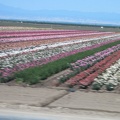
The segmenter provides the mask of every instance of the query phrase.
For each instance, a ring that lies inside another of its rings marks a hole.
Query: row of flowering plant
[[[82,51],[77,50],[75,51],[69,52],[65,54],[58,55],[54,57],[54,56],[47,59],[44,59],[40,61],[35,61],[23,64],[20,64],[16,65],[12,68],[8,67],[4,69],[0,69],[0,72],[2,81],[7,81],[12,79],[14,79],[9,76],[13,75],[13,73],[17,72],[15,75],[15,78],[20,78],[24,79],[24,83],[26,81],[27,83],[31,81],[35,84],[34,78],[35,79],[38,79],[35,81],[39,82],[38,81],[45,79],[50,76],[63,70],[67,69],[69,66],[68,62],[69,63],[74,62],[79,59],[81,58],[85,58],[87,56],[91,54],[91,55],[95,53],[97,52],[95,51],[100,51],[104,49],[104,48],[108,48],[113,46],[119,44],[119,41],[111,41],[113,42],[108,44],[108,42],[103,43],[92,46],[86,48],[81,50]],[[26,69],[29,68],[32,67],[31,69]],[[22,70],[24,70],[24,71],[20,71]],[[42,65],[45,64],[47,65]],[[18,72],[19,70],[20,72]],[[41,65],[43,66],[40,66]],[[37,75],[37,78],[36,77]]]
[[[111,55],[107,57],[103,60],[100,62],[94,65],[96,66],[93,67],[98,67],[98,69],[91,74],[86,78],[80,81],[79,80],[80,85],[86,86],[90,85],[99,74],[101,74],[115,62],[119,59],[120,55],[120,51],[118,51],[116,52]]]
[[[70,56],[76,54],[80,52],[82,52],[94,49],[94,48],[98,48],[98,47],[108,44],[109,42],[103,42],[105,43],[101,43],[96,45],[96,44],[92,46],[86,47],[82,49],[75,50],[68,52],[58,54],[50,57],[37,60],[28,61],[28,62],[20,60],[19,64],[17,64],[14,62],[14,58],[10,63],[8,58],[8,61],[6,57],[6,59],[7,60],[3,59],[3,61],[1,60],[2,61],[0,67],[1,65],[1,71],[2,77],[7,77],[11,75],[13,73],[17,71],[19,71],[32,67],[38,66],[49,63],[50,62],[60,59],[64,57]],[[4,64],[4,60],[7,62],[6,63],[4,66],[3,62]],[[91,54],[89,51],[86,55],[87,57],[87,54]],[[114,42],[116,45],[115,41],[110,41],[110,42]],[[76,56],[78,57],[77,54]],[[78,59],[77,57],[76,59]],[[67,66],[66,64],[65,66]],[[66,62],[67,64],[67,61]]]
[[[23,76],[25,77],[31,74],[28,72],[30,71],[32,76],[36,76],[37,73],[37,79],[44,79],[50,76],[51,75],[68,68],[68,64],[77,60],[82,57],[83,58],[94,53],[93,52],[92,50],[90,53],[86,52],[85,51],[94,49],[109,43],[114,43],[112,42],[118,41],[120,35],[116,33],[110,32],[84,31],[64,30],[46,30],[48,31],[40,30],[24,30],[26,31],[20,30],[16,31],[6,31],[0,32],[1,36],[0,41],[1,42],[0,49],[1,47],[0,56],[0,78],[3,79],[7,80],[7,78],[8,78],[16,72],[23,70],[27,69],[26,71],[27,72],[22,73]],[[61,38],[64,38],[70,41],[71,39],[69,38],[72,38],[73,45],[70,43],[62,45],[61,44],[60,46],[58,42],[58,46],[54,45],[52,41],[56,38],[58,38],[61,43]],[[43,46],[44,41],[48,41],[48,40],[52,42],[51,48],[47,43],[47,47],[39,46],[38,42],[41,42]],[[15,45],[14,50],[12,49],[13,50],[6,49],[11,45]],[[23,48],[19,49],[18,47],[22,47],[18,45],[21,43],[23,44]],[[84,52],[87,54],[81,56],[79,52]],[[26,49],[24,47],[24,43],[29,44]],[[6,47],[4,51],[3,49],[4,45]],[[32,43],[32,47],[31,45],[28,43]],[[29,73],[26,75],[23,75],[26,73]],[[46,65],[48,67],[45,67],[45,63]],[[27,36],[31,34],[31,36]],[[16,49],[16,45],[17,47],[18,49]],[[49,66],[51,63],[51,67]],[[28,69],[26,68],[30,68],[32,69]],[[77,40],[75,38],[76,36]],[[43,49],[40,48],[43,47]],[[16,34],[18,33],[19,35]],[[77,38],[82,38],[80,39]],[[102,50],[97,50],[100,51]]]
[[[23,48],[10,49],[2,50],[1,49],[0,54],[1,52],[0,57],[3,57],[9,55],[9,56],[12,55],[24,53],[28,53],[32,51],[33,53],[33,51],[37,52],[38,50],[38,52],[45,49],[50,49],[54,48],[53,49],[57,47],[62,47],[62,49],[65,45],[65,48],[63,49],[69,48],[70,45],[70,48],[74,50],[74,49],[78,49],[86,46],[90,46],[96,44],[98,44],[102,42],[109,41],[113,39],[112,37],[114,37],[112,36],[110,37],[103,37],[99,39],[95,38],[97,39],[78,40],[75,40],[63,41],[55,43],[49,44],[50,43],[46,44],[45,44],[34,46],[30,46]],[[109,38],[109,40],[107,39]],[[72,45],[73,43],[73,47]]]
[[[117,52],[120,48],[120,44],[117,45],[102,51],[95,53],[94,55],[85,57],[84,59],[78,60],[74,63],[71,63],[70,66],[71,70],[72,70],[74,71],[66,75],[62,76],[61,76],[60,80],[62,83],[69,79],[70,77],[74,76],[80,72],[81,72],[86,69],[92,66],[96,63],[102,60],[106,57],[115,52],[116,50]],[[83,74],[85,74],[84,72]]]
[[[109,90],[113,90],[114,89],[119,85],[120,81],[117,77],[118,76],[115,76],[118,71],[119,71],[120,65],[120,59],[117,61],[116,62],[114,65],[110,66],[110,68],[106,69],[106,71],[100,75],[97,76],[97,78],[95,78],[93,83],[92,84],[92,88],[96,90],[100,90],[103,86],[106,86],[106,89]]]
[[[112,54],[108,56],[99,62],[98,62],[91,67],[86,70],[82,72],[81,72],[64,83],[67,85],[72,86],[73,86],[77,84],[81,85],[80,86],[80,87],[84,87],[85,88],[90,85],[91,85],[91,84],[94,80],[96,78],[101,74],[115,62],[120,58],[120,50],[116,52],[115,52]],[[99,85],[95,83],[97,82],[93,83],[93,86],[97,88],[98,86]],[[102,82],[101,83],[102,85]]]
[[[75,49],[79,49],[84,47],[89,46],[96,44],[98,44],[102,42],[115,40],[116,39],[117,41],[117,37],[120,38],[117,36],[115,36],[111,35],[113,36],[109,36],[98,38],[88,39],[84,40],[80,39],[81,40],[75,40],[63,41],[55,43],[49,44],[50,43],[46,44],[45,44],[34,46],[30,46],[23,48],[19,48],[19,47],[15,49],[10,49],[2,50],[4,49],[0,50],[1,55],[0,53],[0,58],[3,57],[7,56],[10,55],[8,56],[19,54],[26,53],[26,54],[30,52],[38,52],[36,51],[40,52],[42,50],[46,49],[50,49],[54,48],[53,49],[57,47],[62,47],[62,48],[65,52],[67,48],[74,50]],[[64,50],[63,48],[64,46]]]
[[[66,34],[68,33],[64,34],[65,33],[61,34],[63,33],[59,34],[55,34],[47,35],[42,35],[36,36],[38,35],[34,36],[30,36],[22,37],[17,37],[13,38],[15,37],[11,38],[12,37],[4,38],[0,38],[0,43],[13,42],[26,41],[35,40],[39,40],[52,39],[56,39],[57,37],[57,39],[61,38],[74,37],[79,37],[91,35],[97,35],[95,34],[99,35],[103,34],[102,35],[106,33],[102,33],[100,32],[98,33],[86,33],[82,34],[80,33]]]
[[[39,30],[41,28],[31,27],[22,27],[18,26],[20,27],[14,26],[0,26],[0,31],[3,32],[9,31],[10,32],[15,32],[13,31],[17,32],[16,31],[18,32],[23,31],[27,31],[25,30],[29,31],[34,30]]]
[[[50,39],[38,40],[34,40],[34,37],[32,40],[26,41],[10,42],[1,43],[0,46],[0,50],[4,51],[2,50],[14,49],[18,49],[22,48],[23,50],[23,48],[34,47],[34,46],[36,47],[45,44],[53,44],[57,42],[57,43],[60,42],[76,41],[80,40],[81,41],[85,41],[89,39],[89,40],[100,39],[105,39],[109,38],[108,39],[113,37],[115,40],[115,37],[120,36],[118,33],[113,33],[109,35],[110,34],[105,33],[103,34],[91,35],[81,36],[75,37],[71,37],[55,39]],[[12,38],[15,39],[17,38]]]
[[[93,40],[85,42],[80,42],[76,44],[77,43],[71,44],[71,43],[67,45],[62,44],[64,45],[62,46],[58,46],[55,44],[57,47],[53,47],[55,46],[53,45],[52,44],[50,48],[49,45],[44,47],[45,46],[37,47],[36,47],[32,49],[25,49],[13,51],[5,52],[2,51],[0,56],[1,58],[0,63],[0,67],[3,69],[8,67],[12,68],[16,65],[30,63],[36,61],[40,61],[40,62],[44,59],[50,58],[50,59],[55,57],[59,58],[56,56],[61,56],[60,59],[63,55],[63,57],[69,55],[73,53],[71,52],[75,53],[80,52],[80,51],[85,49],[89,49],[89,47],[94,45],[102,43],[104,41],[108,41],[106,40],[96,40],[92,41]]]
[[[81,60],[76,61],[75,63],[71,63],[71,67],[73,70],[78,69],[82,70],[81,71],[85,69],[86,68],[90,67],[91,66],[97,62],[99,62],[100,61],[114,52],[120,49],[120,44],[117,45],[102,51],[98,52],[91,56],[87,56],[87,57]]]
[[[63,30],[59,31],[61,30],[51,31],[53,30],[46,31],[48,30],[44,31],[39,31],[41,30],[37,31],[23,31],[19,32],[21,31],[17,32],[11,32],[7,31],[3,32],[0,32],[0,38],[6,38],[10,37],[8,38],[15,37],[20,37],[35,36],[42,36],[57,35],[63,35],[72,34],[76,34],[85,35],[87,32],[89,36],[90,33],[93,34],[97,34],[100,32],[93,32],[89,31],[89,32],[87,31],[79,31],[81,30],[77,31],[73,30],[69,31],[65,30],[67,31],[61,31]],[[111,32],[104,32],[105,33],[103,34],[108,33],[106,34],[111,33],[114,34]],[[102,31],[101,33],[103,33]]]

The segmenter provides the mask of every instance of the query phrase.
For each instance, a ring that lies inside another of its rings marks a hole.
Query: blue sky
[[[24,9],[33,10],[39,10],[43,9],[54,10],[63,10],[78,11],[97,12],[101,12],[116,13],[120,13],[120,0],[0,0],[0,4],[1,2],[2,4],[11,6]]]
[[[89,23],[105,23],[112,24],[110,23],[119,24],[120,26],[120,0],[0,0],[0,18],[5,19],[16,19],[35,20],[61,21],[65,22],[69,21],[70,22]],[[49,11],[52,10],[54,11]]]

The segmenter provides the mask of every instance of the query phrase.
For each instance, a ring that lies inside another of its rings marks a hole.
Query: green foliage
[[[0,78],[0,83],[6,83],[14,79],[14,77],[12,76],[8,76],[10,77],[3,77],[5,78],[1,77]]]
[[[64,83],[67,79],[64,75],[61,79],[60,77],[60,83]]]
[[[115,86],[111,83],[110,83],[106,85],[106,89],[109,91],[110,91],[114,90]]]
[[[35,76],[34,79],[30,79],[29,81],[26,82],[30,85],[33,85],[40,82],[40,80],[39,76]]]
[[[60,83],[64,83],[65,82],[72,77],[78,74],[80,71],[78,69],[68,74],[63,76],[59,79],[60,81]]]
[[[14,80],[18,83],[22,83],[24,81],[23,78],[17,78]]]
[[[6,78],[0,78],[0,83],[4,83],[8,80]]]
[[[92,87],[93,90],[100,90],[102,86],[101,85],[101,84],[96,82],[96,83],[93,84]]]

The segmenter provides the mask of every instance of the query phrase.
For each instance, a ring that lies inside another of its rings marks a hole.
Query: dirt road
[[[19,117],[21,113],[27,116],[33,115],[30,113],[34,113],[37,114],[32,116],[36,116],[39,115],[46,120],[51,117],[51,120],[60,120],[58,119],[67,120],[95,120],[119,120],[120,118],[120,96],[119,94],[111,93],[107,93],[87,92],[79,91],[79,90],[75,92],[67,92],[66,90],[62,90],[43,88],[34,88],[26,87],[14,86],[0,85],[0,114],[9,114],[10,112],[14,112],[10,115],[14,115],[18,114]],[[19,113],[14,113],[17,112]]]

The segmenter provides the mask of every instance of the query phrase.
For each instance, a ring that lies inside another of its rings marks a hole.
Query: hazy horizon
[[[58,22],[63,22],[82,23],[86,23],[105,24],[109,24],[120,25],[120,6],[119,8],[120,1],[118,0],[103,0],[99,1],[95,0],[71,0],[34,0],[35,1],[29,0],[25,0],[24,2],[20,0],[0,0],[0,10],[1,14],[0,15],[0,19],[15,19],[28,20],[32,20]]]

